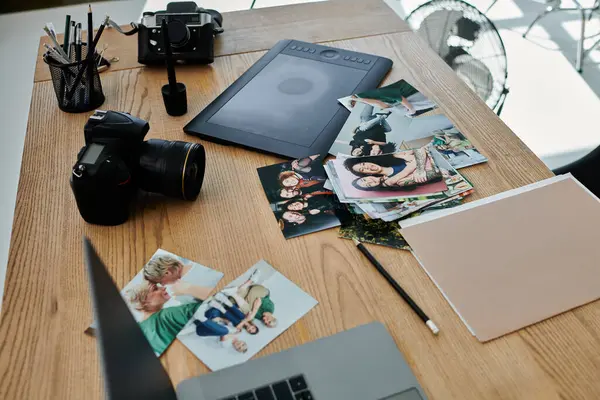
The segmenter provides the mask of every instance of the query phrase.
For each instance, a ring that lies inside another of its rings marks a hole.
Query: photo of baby
[[[159,248],[143,268],[123,289],[121,293],[125,301],[157,356],[161,355],[173,341],[182,328],[187,324],[204,300],[208,298],[224,274]],[[90,334],[94,334],[95,327],[93,323],[86,332]]]
[[[249,359],[293,324],[317,304],[319,303],[262,259],[245,273],[219,292],[205,300],[195,311],[192,318],[177,336],[180,341],[213,371],[241,363]]]

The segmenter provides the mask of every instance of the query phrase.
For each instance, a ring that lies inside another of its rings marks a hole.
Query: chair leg
[[[492,7],[496,4],[498,0],[493,0],[492,2],[485,11],[484,14],[487,14]]]
[[[582,72],[582,67],[584,55],[584,45],[585,35],[586,15],[585,10],[580,10],[581,14],[581,29],[577,52],[576,66],[576,70],[580,73]]]
[[[559,10],[559,8],[555,8],[554,5],[551,5],[546,8],[544,12],[540,13],[531,23],[521,37],[525,38],[529,32],[538,21],[550,13],[554,11]]]

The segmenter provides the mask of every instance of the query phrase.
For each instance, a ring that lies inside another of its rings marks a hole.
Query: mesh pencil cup
[[[88,84],[87,61],[87,45],[81,44],[81,61],[77,62],[75,56],[75,44],[71,48],[71,63],[67,64],[62,63],[57,60],[48,52],[44,54],[43,58],[49,68],[55,93],[57,98],[59,108],[63,111],[73,113],[87,112],[97,109],[105,100],[97,67],[97,57],[94,57],[92,79],[92,85]]]

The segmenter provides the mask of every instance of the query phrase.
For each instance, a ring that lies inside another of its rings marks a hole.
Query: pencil
[[[87,82],[89,97],[88,95],[89,104],[92,104],[93,86],[93,74],[94,52],[93,25],[93,21],[91,5],[88,5],[88,29],[87,34],[88,38],[87,45],[87,66],[86,64],[87,72]]]
[[[366,248],[363,244],[358,241],[357,239],[353,238],[353,241],[357,247],[396,291],[420,318],[432,332],[435,336],[439,333],[439,329],[435,324],[393,278]]]

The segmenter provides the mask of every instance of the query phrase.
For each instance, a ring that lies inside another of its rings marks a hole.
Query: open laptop
[[[104,373],[105,391],[107,399],[255,400],[425,400],[425,395],[385,327],[380,323],[371,323],[278,353],[249,361],[240,365],[185,380],[179,384],[176,391],[161,363],[154,353],[88,238],[84,238],[84,251],[97,327],[97,341]]]

